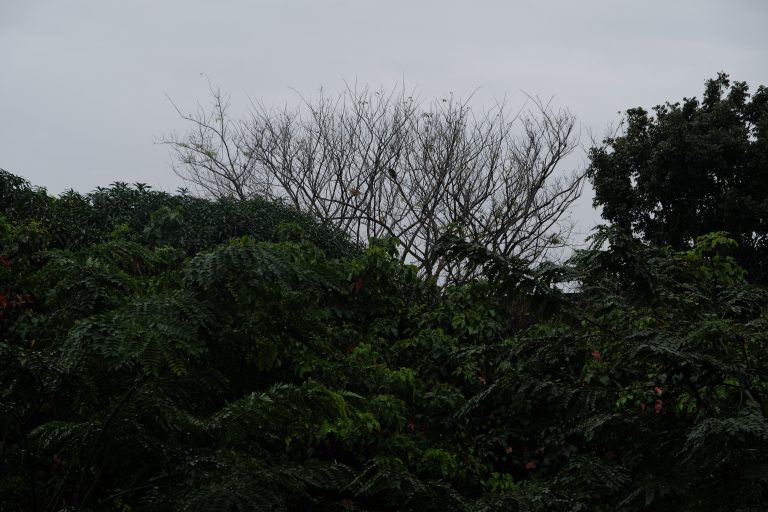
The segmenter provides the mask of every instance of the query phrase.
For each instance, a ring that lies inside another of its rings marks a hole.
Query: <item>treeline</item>
[[[57,197],[51,196],[44,189],[32,187],[25,179],[0,169],[0,203],[3,216],[9,221],[33,221],[48,233],[51,248],[64,249],[77,249],[118,238],[151,245],[172,245],[189,255],[246,234],[265,241],[277,241],[284,235],[278,230],[278,226],[294,227],[311,239],[320,249],[347,256],[359,254],[363,248],[350,242],[347,236],[337,230],[318,222],[310,215],[282,203],[255,197],[245,201],[226,198],[213,201],[194,196],[183,190],[175,195],[152,190],[148,185],[140,183],[130,184],[119,182],[86,194],[69,191]]]
[[[433,253],[476,277],[458,285],[423,278],[416,266],[403,264],[394,238],[373,239],[365,248],[352,243],[346,234],[282,204],[257,199],[206,199],[153,192],[143,185],[116,184],[85,195],[67,193],[54,198],[8,172],[0,175],[0,510],[223,511],[293,510],[364,511],[515,511],[762,510],[768,497],[768,292],[744,270],[733,232],[689,233],[679,247],[651,243],[622,222],[595,230],[591,245],[562,264],[529,262],[493,251],[458,229],[445,232]],[[607,150],[595,157],[593,170],[624,153]]]

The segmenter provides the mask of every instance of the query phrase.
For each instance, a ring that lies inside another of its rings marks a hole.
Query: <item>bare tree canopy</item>
[[[451,96],[426,104],[401,88],[388,91],[352,87],[333,98],[322,94],[315,100],[303,100],[299,107],[274,109],[252,100],[249,116],[235,120],[229,115],[229,97],[212,88],[213,105],[190,114],[179,113],[192,127],[184,137],[170,136],[160,140],[172,149],[175,173],[213,197],[237,197],[243,199],[256,195],[287,202],[343,229],[360,242],[372,237],[395,236],[402,245],[401,259],[418,265],[425,276],[458,283],[470,277],[466,266],[446,258],[437,249],[440,236],[450,229],[502,256],[537,260],[568,242],[570,233],[567,211],[580,194],[584,177],[583,169],[564,174],[558,166],[577,146],[574,117],[567,109],[556,109],[536,98],[530,98],[529,106],[511,116],[504,103],[479,114]]]

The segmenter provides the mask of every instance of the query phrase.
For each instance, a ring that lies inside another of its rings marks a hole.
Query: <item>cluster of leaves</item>
[[[416,268],[399,263],[395,240],[374,240],[364,253],[333,252],[303,236],[295,224],[276,229],[280,237],[239,236],[193,250],[179,237],[134,238],[121,231],[71,243],[56,237],[56,220],[18,215],[18,206],[4,203],[0,221],[0,509],[42,511],[75,510],[153,511],[366,510],[542,511],[761,510],[768,497],[768,363],[765,289],[748,283],[728,252],[733,242],[718,232],[701,238],[692,250],[679,251],[650,247],[618,229],[600,230],[593,246],[561,266],[532,267],[458,240],[446,240],[445,255],[478,267],[485,278],[441,290],[419,278]],[[200,231],[193,217],[179,219],[182,234]]]
[[[227,241],[233,237],[249,235],[259,240],[278,241],[287,238],[304,237],[329,254],[352,256],[360,254],[362,249],[336,229],[318,222],[309,215],[283,204],[265,200],[257,197],[243,202],[224,198],[214,201],[190,195],[184,188],[176,195],[152,190],[150,186],[142,183],[129,184],[117,182],[106,188],[101,187],[84,195],[71,190],[57,197],[48,195],[45,189],[33,187],[22,178],[0,169],[0,206],[7,221],[35,220],[49,234],[51,248],[74,250],[109,241],[118,238],[152,246],[169,245],[191,255]]]
[[[591,149],[588,174],[595,188],[595,206],[602,206],[602,216],[612,223],[633,230],[649,242],[659,245],[669,245],[678,250],[691,247],[698,236],[717,231],[726,231],[740,244],[733,254],[748,271],[751,282],[768,283],[768,265],[764,256],[768,246],[768,94],[768,87],[760,85],[751,95],[746,82],[731,81],[727,74],[721,73],[715,78],[707,81],[702,99],[684,98],[682,102],[668,103],[655,107],[652,114],[642,108],[627,109],[625,129],[621,135],[607,138],[602,146]]]

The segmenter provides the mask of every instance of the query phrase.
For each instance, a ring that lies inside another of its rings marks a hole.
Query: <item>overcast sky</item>
[[[166,93],[185,111],[209,99],[204,72],[214,84],[231,93],[235,109],[246,109],[249,96],[271,104],[297,104],[296,90],[309,97],[322,86],[329,92],[340,92],[347,80],[388,88],[402,82],[419,89],[426,100],[450,93],[463,98],[479,87],[473,101],[477,109],[505,96],[511,105],[522,105],[525,93],[554,98],[555,105],[567,107],[578,116],[583,129],[602,134],[608,125],[619,121],[618,111],[701,94],[704,80],[722,70],[754,87],[768,83],[768,1],[762,0],[599,0],[522,1],[514,0],[272,0],[0,0],[0,166],[56,193],[71,188],[85,192],[114,181],[143,182],[171,192],[183,183],[170,170],[167,148],[152,143],[159,135],[186,130],[166,97]],[[577,213],[584,223],[593,217],[586,199]]]

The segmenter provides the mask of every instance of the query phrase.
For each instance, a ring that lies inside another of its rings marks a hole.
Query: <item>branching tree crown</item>
[[[641,108],[627,109],[624,133],[608,139],[590,151],[591,163],[588,172],[595,189],[595,206],[603,206],[602,216],[613,223],[637,232],[647,241],[680,249],[690,248],[697,237],[716,231],[725,231],[740,244],[735,256],[747,269],[752,280],[764,282],[768,277],[768,267],[764,256],[768,244],[768,89],[761,85],[751,97],[745,82],[731,82],[727,74],[722,73],[707,82],[702,100],[687,97],[680,103],[668,103],[655,107],[653,115]]]
[[[565,175],[558,166],[577,146],[574,117],[568,110],[559,110],[536,98],[531,98],[531,107],[511,116],[505,104],[479,114],[452,96],[426,104],[402,88],[387,91],[349,86],[340,96],[302,100],[300,107],[273,109],[254,101],[247,117],[236,119],[229,114],[229,97],[212,88],[212,108],[199,107],[196,113],[179,113],[192,127],[184,137],[173,135],[160,140],[171,148],[175,172],[210,196],[245,198],[257,196],[284,201],[348,232],[360,242],[372,237],[395,236],[401,243],[401,260],[417,264],[424,275],[448,282],[461,282],[471,276],[469,267],[440,255],[439,238],[449,229],[504,256],[536,260],[567,243],[570,228],[566,213],[581,191],[584,173],[577,171]]]

